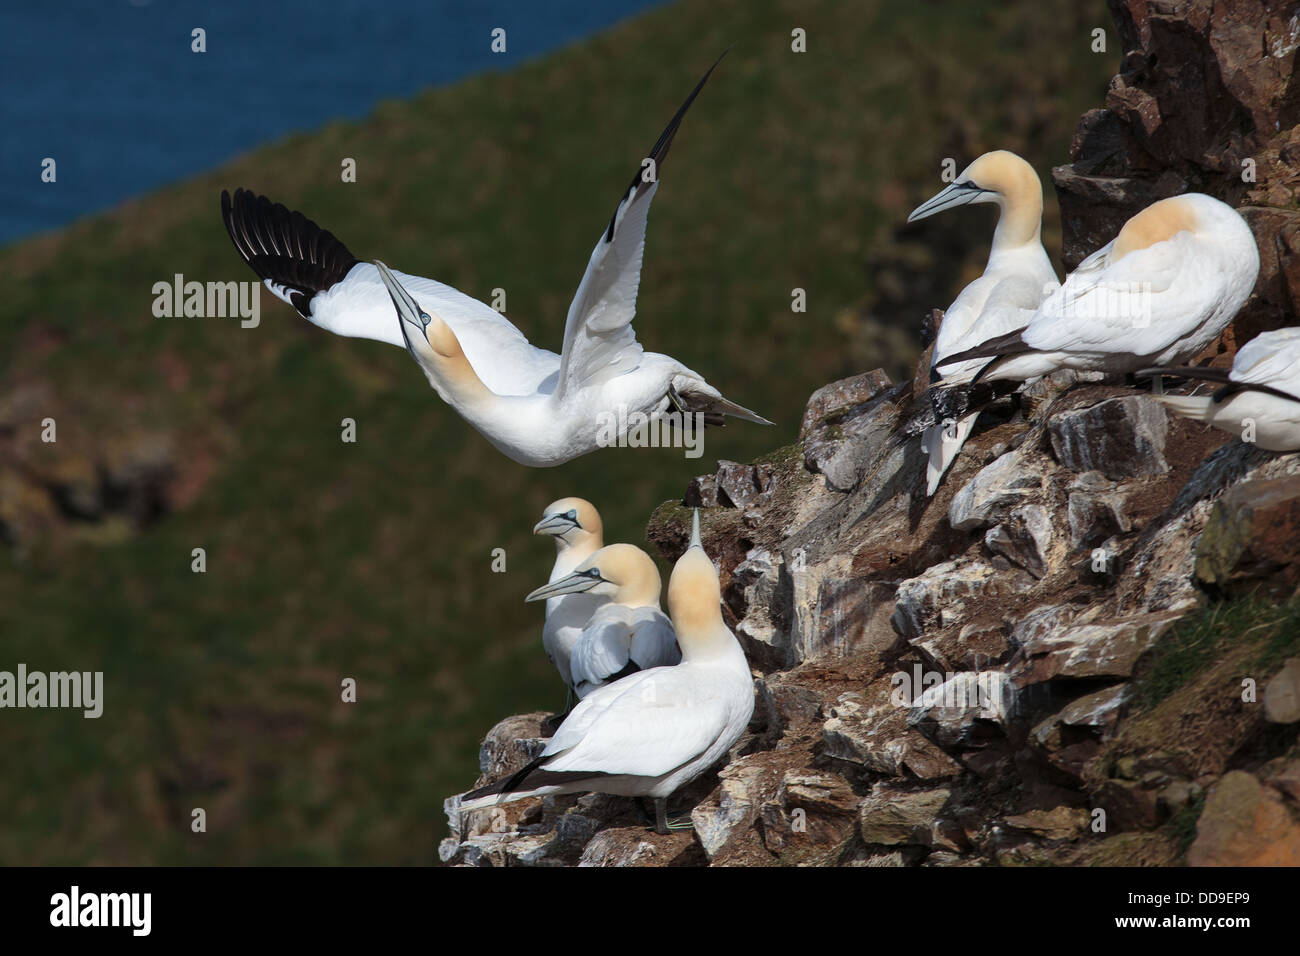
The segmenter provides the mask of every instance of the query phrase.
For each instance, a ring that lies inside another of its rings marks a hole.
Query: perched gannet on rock
[[[1219,386],[1209,395],[1159,395],[1156,399],[1178,415],[1206,423],[1272,451],[1300,451],[1300,328],[1292,327],[1260,334],[1245,345],[1235,355],[1231,369],[1163,367],[1140,370],[1138,376],[1181,376],[1208,381]]]
[[[653,561],[641,548],[628,544],[610,544],[598,550],[564,576],[529,594],[525,601],[550,600],[561,596],[588,595],[604,599],[582,626],[569,651],[570,686],[579,698],[584,698],[595,689],[639,670],[675,664],[682,658],[671,622],[660,608],[661,578]]]
[[[698,513],[694,520],[690,546],[674,566],[668,589],[668,603],[684,659],[679,665],[638,672],[594,691],[579,703],[557,731],[539,758],[508,778],[463,795],[457,809],[470,810],[508,801],[549,794],[592,791],[654,798],[657,832],[667,833],[666,797],[705,771],[727,752],[746,728],[754,708],[753,681],[743,651],[722,618],[719,576],[700,543]]]
[[[1026,326],[939,361],[947,383],[947,368],[975,358],[993,358],[974,379],[1024,381],[1062,368],[1119,373],[1133,372],[1144,367],[1181,363],[1196,355],[1217,338],[1251,294],[1259,269],[1259,251],[1249,227],[1234,209],[1207,195],[1191,193],[1158,201],[1128,220],[1113,241],[1086,258],[1040,306]]]
[[[980,155],[948,186],[910,214],[907,222],[915,222],[956,206],[975,203],[997,203],[1000,212],[984,274],[966,286],[946,310],[932,350],[931,372],[944,358],[1026,325],[1049,292],[1061,286],[1040,238],[1043,203],[1042,183],[1031,165],[1013,152],[998,150]],[[972,429],[979,414],[978,409],[950,422],[938,421],[924,432],[921,440],[928,454],[927,495],[932,495]],[[988,359],[958,363],[945,370],[945,381],[955,382],[978,373]]]
[[[553,502],[545,508],[542,518],[533,529],[533,533],[553,536],[555,540],[556,558],[548,583],[553,584],[567,577],[585,561],[603,547],[603,525],[597,509],[587,499],[568,497]],[[547,599],[542,642],[548,658],[556,668],[570,693],[574,690],[570,666],[571,651],[597,609],[610,601],[608,596],[588,591],[564,594]]]
[[[770,425],[753,412],[727,400],[698,374],[669,356],[644,351],[632,328],[644,248],[647,216],[669,149],[683,117],[711,73],[711,66],[665,129],[626,190],[595,247],[568,313],[561,355],[535,346],[500,312],[441,283],[358,261],[341,241],[299,213],[242,189],[221,196],[223,218],[236,249],[272,292],[313,323],[339,335],[368,338],[407,348],[439,396],[504,454],[521,464],[540,467],[557,465],[609,443],[610,421],[626,423],[629,418],[700,415],[706,424],[722,424],[726,415]]]

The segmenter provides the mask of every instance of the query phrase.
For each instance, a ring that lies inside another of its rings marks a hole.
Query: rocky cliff
[[[452,835],[440,848],[445,862],[480,865],[711,865],[1254,864],[1300,864],[1300,454],[1270,454],[1206,427],[1171,418],[1143,393],[1119,382],[1050,380],[989,411],[933,500],[924,496],[924,463],[915,443],[892,439],[919,393],[915,382],[893,383],[879,370],[824,386],[810,398],[796,443],[752,464],[724,463],[653,514],[646,535],[669,561],[682,553],[691,507],[703,508],[704,543],[722,575],[725,610],[756,674],[756,716],[725,764],[677,795],[672,812],[690,808],[694,829],[657,837],[627,799],[593,795],[521,803],[460,816],[448,802]],[[1104,105],[1081,118],[1068,165],[1052,171],[1063,213],[1065,266],[1112,238],[1125,218],[1157,198],[1198,189],[1242,207],[1260,245],[1264,265],[1253,298],[1206,361],[1225,365],[1238,345],[1260,331],[1295,324],[1300,292],[1300,139],[1295,128],[1300,96],[1291,76],[1300,40],[1300,3],[1116,0],[1111,6],[1126,55]],[[498,778],[540,751],[544,714],[509,717],[482,744],[481,781]]]

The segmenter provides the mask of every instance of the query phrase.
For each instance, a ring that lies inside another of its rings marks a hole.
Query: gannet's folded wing
[[[713,63],[668,124],[627,188],[594,250],[567,315],[558,387],[562,393],[638,368],[643,350],[632,328],[643,257],[648,209],[658,187],[658,177],[682,119],[718,62]]]
[[[647,670],[654,667],[675,665],[681,661],[681,654],[671,621],[659,608],[638,608],[634,613],[629,659],[640,669]]]
[[[1230,375],[1231,379],[1238,382],[1269,385],[1288,390],[1300,390],[1300,328],[1287,328],[1261,334],[1242,346],[1235,357]]]
[[[665,775],[702,754],[717,741],[718,732],[729,723],[725,696],[713,693],[701,683],[709,678],[701,674],[685,680],[684,668],[668,667],[639,672],[610,685],[598,689],[576,706],[544,751],[541,766],[549,771],[636,775],[651,777]]]
[[[959,362],[952,357],[962,350],[997,341],[1012,333],[1020,333],[1026,328],[1046,298],[1060,288],[1058,283],[1049,288],[1026,276],[1016,275],[998,279],[975,304],[979,313],[971,320],[965,314],[965,309],[958,313],[958,318],[966,320],[967,328],[958,336],[943,337],[943,328],[948,325],[952,310],[945,314],[939,340],[932,355],[932,367],[942,366],[942,376],[947,382],[970,377],[987,363],[988,356]],[[954,307],[964,307],[963,296],[980,280],[976,280],[954,301]]]
[[[1133,251],[1116,261],[1095,254],[1085,261],[1088,267],[1071,273],[1061,287],[1046,297],[1021,337],[1027,346],[1043,351],[1130,353],[1136,355],[1154,355],[1192,333],[1208,317],[1207,304],[1219,297],[1206,289],[1207,284],[1223,284],[1220,269],[1193,233],[1185,231],[1145,249]]]
[[[584,629],[574,646],[570,658],[570,668],[574,685],[587,684],[596,685],[604,683],[627,668],[632,640],[632,629],[629,621],[622,615],[615,616],[607,611]]]

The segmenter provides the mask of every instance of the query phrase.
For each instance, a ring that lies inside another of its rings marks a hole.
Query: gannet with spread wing
[[[666,127],[624,194],[595,247],[568,313],[561,355],[537,348],[500,312],[437,281],[387,270],[382,264],[360,263],[341,241],[299,213],[243,189],[221,195],[223,219],[236,249],[272,292],[313,323],[339,335],[368,338],[407,348],[439,395],[504,454],[521,464],[540,467],[557,465],[599,448],[608,429],[604,415],[625,423],[632,414],[700,413],[707,424],[722,424],[726,415],[770,425],[754,412],[730,402],[697,373],[671,357],[643,350],[632,328],[643,254],[647,216],[669,149],[683,117],[713,70],[711,66]]]

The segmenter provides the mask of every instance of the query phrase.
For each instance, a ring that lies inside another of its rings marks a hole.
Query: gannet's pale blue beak
[[[385,264],[376,259],[375,264],[392,300],[403,328],[403,334],[406,335],[405,325],[409,325],[423,336],[425,329],[431,321],[431,317],[425,313],[399,282]]]
[[[965,180],[952,183],[929,200],[914,210],[907,219],[909,223],[924,219],[944,210],[980,200],[991,195],[993,191],[983,189],[969,180]]]
[[[561,536],[573,529],[581,529],[581,525],[577,519],[575,512],[569,512],[546,515],[533,528],[533,534],[546,534],[556,536]]]
[[[535,590],[525,597],[525,602],[534,602],[568,594],[583,593],[590,590],[605,581],[598,569],[593,568],[583,571],[576,571],[557,581]]]

